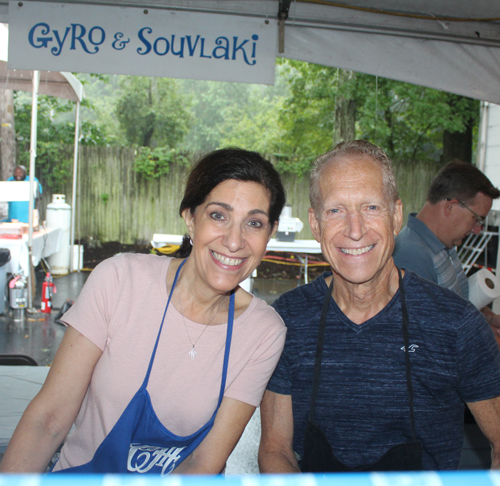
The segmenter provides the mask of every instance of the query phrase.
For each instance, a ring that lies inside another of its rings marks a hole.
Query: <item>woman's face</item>
[[[231,291],[242,281],[247,278],[258,265],[265,253],[268,241],[277,229],[277,222],[272,228],[269,219],[270,200],[266,189],[258,183],[233,180],[226,180],[214,188],[203,203],[197,208],[194,216],[189,210],[185,210],[183,215],[193,242],[193,249],[189,259],[193,258],[195,270],[204,282],[217,293],[223,293]]]

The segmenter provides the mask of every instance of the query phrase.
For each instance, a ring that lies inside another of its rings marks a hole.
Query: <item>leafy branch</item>
[[[141,176],[148,180],[154,180],[165,174],[168,174],[170,169],[170,164],[174,162],[181,165],[189,165],[189,159],[178,150],[167,147],[159,147],[152,149],[148,147],[141,147],[137,152],[134,163],[134,170]]]

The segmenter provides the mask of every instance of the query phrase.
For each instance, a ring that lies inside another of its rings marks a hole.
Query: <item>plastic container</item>
[[[11,258],[11,254],[9,249],[0,248],[0,288],[2,292],[0,299],[0,314],[5,313],[6,279],[7,268],[7,264]]]
[[[70,255],[71,247],[70,242],[71,220],[71,206],[65,203],[65,195],[57,194],[53,194],[52,203],[47,205],[46,218],[47,228],[61,228],[60,244],[60,248],[58,252],[48,257],[48,261],[52,274],[57,275],[64,275],[69,273],[70,261]]]

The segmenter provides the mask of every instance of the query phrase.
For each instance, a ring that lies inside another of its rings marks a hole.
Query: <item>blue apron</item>
[[[160,421],[154,411],[147,388],[148,383],[165,317],[180,271],[185,261],[179,267],[175,276],[144,382],[130,402],[113,428],[100,445],[91,461],[83,465],[69,468],[55,472],[74,473],[128,473],[169,474],[186,458],[190,455],[203,440],[211,429],[224,394],[232,332],[234,312],[234,293],[230,298],[227,331],[221,385],[217,407],[209,421],[197,431],[188,436],[178,436],[169,431]]]

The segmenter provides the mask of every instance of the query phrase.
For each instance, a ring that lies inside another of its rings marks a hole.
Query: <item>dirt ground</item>
[[[265,259],[274,261],[263,261],[258,268],[258,273],[260,278],[284,280],[282,279],[299,279],[300,268],[299,263],[296,255],[284,252],[268,252]],[[99,263],[105,259],[120,253],[151,253],[153,248],[149,245],[126,245],[116,242],[101,243],[93,241],[84,245],[84,267],[92,269]],[[308,274],[311,281],[323,272],[329,269],[329,266],[325,265],[322,255],[309,255],[309,265]],[[322,265],[314,266],[319,263]]]

